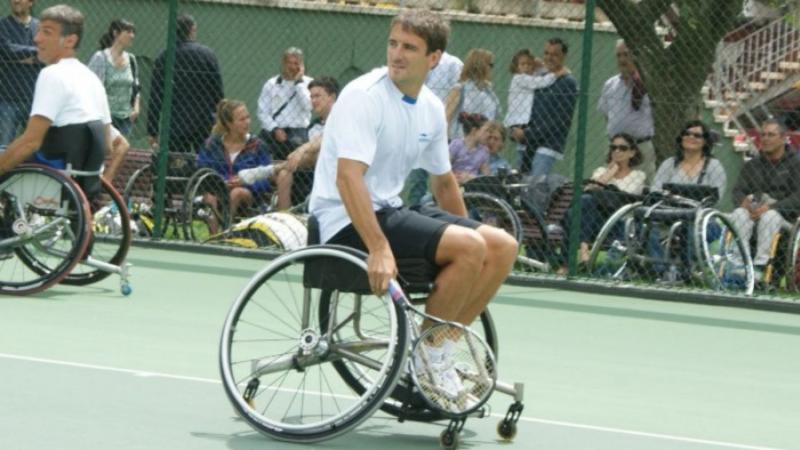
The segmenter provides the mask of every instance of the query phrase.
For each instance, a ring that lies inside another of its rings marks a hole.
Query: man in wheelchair
[[[438,62],[447,44],[449,27],[436,13],[410,9],[392,20],[387,49],[387,68],[376,69],[350,83],[343,91],[328,118],[310,200],[310,210],[319,222],[321,243],[338,244],[358,248],[368,253],[368,276],[371,289],[376,293],[385,293],[390,279],[398,276],[396,259],[422,258],[439,267],[434,289],[426,304],[426,312],[442,319],[470,325],[484,309],[510,271],[517,253],[517,242],[503,231],[466,218],[464,202],[450,166],[445,115],[442,103],[424,84],[427,74]],[[460,389],[459,376],[451,364],[452,343],[442,336],[435,336],[425,345],[436,382],[449,394],[456,395]],[[407,176],[416,167],[431,173],[431,189],[440,207],[404,207],[400,196]]]
[[[740,205],[732,212],[731,217],[746,243],[751,240],[754,228],[756,229],[756,248],[754,262],[757,282],[770,258],[769,252],[773,238],[783,229],[787,229],[800,213],[800,160],[786,142],[786,127],[777,120],[769,119],[762,124],[760,154],[744,165],[732,193],[734,205]]]
[[[23,134],[11,143],[5,153],[0,154],[0,175],[28,160],[55,166],[68,165],[75,170],[99,173],[81,178],[79,182],[89,200],[101,190],[99,172],[108,146],[111,119],[104,87],[95,74],[76,58],[76,50],[82,37],[84,17],[78,10],[65,5],[59,5],[45,9],[40,16],[40,26],[34,38],[38,58],[47,65],[41,72],[36,83],[30,118]]]

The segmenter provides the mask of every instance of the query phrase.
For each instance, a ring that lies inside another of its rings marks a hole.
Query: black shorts
[[[457,225],[477,230],[481,223],[465,217],[455,216],[436,207],[424,205],[417,205],[412,207],[392,208],[386,208],[376,212],[378,223],[388,240],[395,258],[424,258],[436,265],[436,254],[441,237],[446,227],[451,224]],[[368,252],[366,247],[361,238],[351,223],[331,238],[328,243],[348,246]]]

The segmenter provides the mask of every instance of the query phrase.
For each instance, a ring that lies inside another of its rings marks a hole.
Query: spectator
[[[320,77],[309,82],[309,87],[312,109],[316,117],[311,123],[308,130],[309,141],[293,151],[287,156],[286,161],[276,175],[277,193],[278,197],[277,206],[279,210],[287,209],[293,204],[302,203],[310,192],[313,182],[313,169],[321,147],[322,137],[326,120],[339,94],[339,85],[336,79],[329,77]]]
[[[225,179],[230,195],[230,212],[232,218],[244,207],[252,205],[260,199],[261,195],[269,191],[270,187],[268,180],[261,180],[251,184],[244,184],[237,174],[240,170],[269,165],[271,160],[265,145],[259,138],[249,134],[251,121],[249,112],[243,101],[224,99],[218,105],[215,124],[211,135],[199,150],[197,158],[197,166],[211,168]],[[204,194],[203,201],[217,209],[217,199],[211,194]],[[209,228],[212,233],[216,232],[216,223],[210,223]]]
[[[116,19],[111,22],[108,31],[99,39],[100,50],[94,53],[89,62],[88,67],[98,75],[106,90],[114,127],[124,136],[130,136],[133,122],[138,118],[140,108],[138,70],[135,56],[126,51],[132,44],[135,37],[135,25],[126,19]]]
[[[610,78],[605,83],[598,104],[598,110],[607,118],[607,136],[613,136],[623,132],[633,136],[642,155],[642,161],[641,168],[647,176],[648,181],[655,174],[656,164],[656,156],[652,141],[654,133],[654,125],[650,99],[636,66],[624,41],[618,40],[616,47],[616,61],[620,73]]]
[[[426,78],[425,85],[438,97],[444,102],[447,96],[455,84],[457,83],[463,68],[463,62],[457,57],[450,54],[444,51],[440,60],[436,65],[428,74]],[[414,205],[418,204],[427,191],[429,174],[421,169],[414,169],[410,174],[407,181],[408,191],[408,201],[410,205]]]
[[[39,21],[30,14],[35,0],[10,0],[11,14],[0,20],[0,151],[14,139],[19,129],[27,123],[30,112],[35,83],[42,66],[36,56],[37,50],[33,40],[39,26]]]
[[[506,130],[500,122],[494,121],[488,121],[484,126],[484,141],[490,153],[489,162],[489,175],[501,176],[501,172],[508,172],[511,168],[511,164],[501,155],[504,145],[506,137]]]
[[[489,150],[485,144],[483,125],[487,122],[486,116],[479,114],[462,113],[458,116],[458,122],[462,125],[464,137],[455,139],[449,144],[450,159],[453,173],[459,184],[463,184],[471,179],[483,174],[489,174],[489,161],[490,155]]]
[[[500,103],[492,88],[492,69],[494,65],[494,55],[490,51],[483,49],[473,49],[468,52],[458,83],[451,90],[445,101],[447,118],[449,124],[449,136],[450,140],[463,137],[463,131],[457,120],[461,113],[475,113],[480,114],[490,120],[496,119],[500,112]]]
[[[749,161],[744,165],[732,192],[734,205],[739,205],[730,216],[740,232],[745,243],[749,243],[755,226],[757,235],[754,263],[757,275],[763,275],[764,266],[768,263],[770,246],[773,236],[796,219],[800,213],[800,161],[786,143],[787,137],[786,128],[777,120],[766,120],[762,126],[760,155]]]
[[[659,167],[652,184],[652,190],[662,190],[665,183],[709,185],[716,187],[720,198],[725,191],[727,179],[725,171],[720,161],[712,156],[713,138],[710,130],[701,120],[692,120],[687,123],[676,140],[676,155],[665,160]]]
[[[593,241],[603,225],[616,210],[627,202],[630,197],[623,194],[641,195],[645,185],[646,174],[642,171],[633,168],[641,164],[642,154],[633,137],[624,133],[620,133],[612,137],[606,160],[606,165],[596,168],[586,186],[585,191],[581,197],[581,217],[579,255],[579,265],[583,266],[590,260],[589,243]],[[572,216],[568,210],[564,218],[563,224],[564,232],[562,241],[561,256],[567,255],[569,243],[568,239]],[[559,269],[558,274],[566,274],[567,268],[563,266]]]
[[[258,114],[262,127],[260,135],[268,147],[273,159],[280,160],[286,160],[290,152],[308,141],[308,128],[310,121],[312,108],[308,86],[311,78],[304,75],[305,71],[303,57],[303,52],[298,48],[292,47],[284,51],[281,62],[281,73],[269,79],[264,85],[258,100]]]
[[[544,51],[544,63],[547,71],[555,76],[555,80],[549,85],[536,90],[528,126],[524,129],[514,128],[511,133],[513,139],[526,145],[525,155],[519,163],[522,173],[530,171],[531,176],[549,175],[556,160],[563,159],[566,139],[569,132],[577,97],[577,82],[564,64],[568,49],[567,44],[559,38],[553,38],[546,43]]]
[[[198,27],[193,17],[187,14],[180,14],[177,20],[177,44],[175,55],[174,71],[171,110],[169,151],[194,154],[208,136],[214,122],[215,109],[223,96],[223,84],[219,64],[213,51],[207,47],[196,42]],[[164,92],[166,54],[165,50],[155,59],[148,110],[147,131],[151,145],[157,145],[159,137],[160,117]],[[191,162],[194,158],[171,157],[169,163],[169,172],[174,175],[189,175],[193,170]]]

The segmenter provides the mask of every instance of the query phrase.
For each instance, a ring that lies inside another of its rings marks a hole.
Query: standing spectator
[[[531,176],[549,175],[556,160],[563,159],[566,139],[569,132],[577,97],[577,82],[564,65],[569,46],[560,38],[552,38],[546,43],[544,51],[544,63],[548,72],[557,76],[551,85],[536,90],[528,126],[524,129],[514,128],[511,133],[513,139],[526,145],[526,151],[520,163],[522,173],[530,171]]]
[[[33,97],[34,88],[39,72],[43,66],[36,57],[37,50],[33,40],[39,26],[39,21],[30,15],[34,0],[10,0],[11,14],[0,20],[0,148],[3,148],[11,142],[17,134],[18,129],[27,123]]]
[[[445,51],[437,65],[429,72],[424,85],[431,89],[443,102],[453,87],[458,81],[464,65],[462,61],[457,57],[448,53]]]
[[[447,96],[453,87],[458,81],[464,65],[462,61],[457,57],[446,52],[443,52],[440,60],[432,70],[428,74],[426,78],[425,85],[439,98],[444,102]],[[414,205],[418,204],[427,191],[429,174],[422,169],[413,169],[407,181],[408,191],[408,200],[409,204]]]
[[[756,249],[754,263],[759,279],[763,274],[764,267],[768,261],[771,241],[781,228],[790,224],[786,221],[794,221],[800,213],[800,161],[786,143],[786,128],[777,120],[766,120],[762,126],[761,140],[762,146],[760,155],[746,163],[742,169],[732,193],[734,204],[739,205],[733,212],[731,217],[747,244],[750,240],[755,226],[757,234]]]
[[[213,124],[216,106],[223,97],[223,84],[219,64],[213,51],[204,45],[195,42],[198,28],[194,18],[187,14],[180,14],[177,20],[177,45],[175,54],[174,73],[171,108],[170,134],[170,152],[195,153],[208,136]],[[159,136],[159,124],[164,91],[166,52],[162,52],[156,59],[153,70],[148,112],[147,132],[152,145],[157,145]],[[190,162],[194,158],[170,158],[169,165],[170,172],[174,175],[185,175],[193,171]]]
[[[612,136],[623,133],[633,136],[642,155],[641,169],[647,176],[648,180],[652,178],[656,169],[656,156],[652,141],[654,133],[654,125],[650,100],[637,68],[624,41],[618,40],[616,47],[616,61],[620,73],[608,79],[604,84],[598,104],[598,110],[607,118],[607,136]]]
[[[277,160],[285,160],[292,151],[308,140],[308,128],[310,121],[312,108],[308,86],[312,79],[304,75],[305,71],[302,49],[292,47],[284,51],[281,62],[281,73],[269,79],[264,85],[258,100],[258,116],[262,126],[261,137],[267,145],[273,158]]]
[[[135,27],[133,23],[125,19],[116,19],[111,22],[108,31],[99,39],[100,49],[90,59],[88,67],[98,75],[106,90],[114,127],[124,136],[130,136],[133,122],[138,118],[140,108],[138,70],[135,56],[126,51],[132,44],[135,37]]]
[[[492,87],[492,71],[494,64],[494,55],[489,51],[481,48],[469,50],[458,82],[451,90],[445,101],[447,118],[449,124],[449,136],[451,140],[457,138],[463,137],[463,131],[457,120],[461,113],[480,114],[490,120],[496,119],[500,112],[500,103]]]
[[[215,124],[211,135],[199,150],[197,160],[198,167],[205,167],[213,169],[225,179],[230,197],[230,212],[232,219],[242,207],[253,205],[260,199],[261,194],[268,192],[270,188],[269,181],[262,180],[249,184],[242,181],[238,175],[240,170],[269,165],[271,161],[265,145],[259,138],[249,133],[251,121],[249,112],[243,101],[223,99],[218,106]],[[211,194],[205,193],[202,200],[216,209],[218,200]],[[216,233],[217,223],[209,223],[211,233]]]
[[[321,147],[322,137],[326,121],[339,94],[339,84],[335,78],[324,76],[311,81],[309,87],[312,109],[316,117],[308,128],[309,141],[299,147],[287,156],[286,162],[277,173],[276,179],[278,199],[277,206],[280,210],[287,209],[293,204],[302,203],[310,192],[313,182],[313,170]]]

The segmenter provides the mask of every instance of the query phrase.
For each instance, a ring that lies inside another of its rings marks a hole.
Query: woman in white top
[[[116,19],[111,22],[108,31],[99,39],[100,49],[94,53],[87,66],[95,72],[103,84],[106,91],[113,124],[124,136],[129,136],[134,122],[139,114],[139,93],[138,70],[134,56],[126,51],[132,46],[135,36],[135,27],[133,23],[125,19]]]
[[[593,241],[602,226],[614,211],[625,204],[631,195],[641,195],[645,185],[646,175],[642,170],[633,169],[642,162],[642,154],[636,144],[636,140],[630,135],[625,133],[617,133],[611,140],[605,166],[600,167],[595,170],[585,186],[585,191],[581,198],[581,223],[579,257],[579,264],[586,264],[590,258],[589,243]],[[566,255],[568,247],[568,229],[571,222],[571,214],[567,213],[563,222],[564,234],[562,241],[562,255]],[[562,267],[558,273],[566,273],[566,267]]]
[[[473,49],[468,52],[459,81],[451,90],[445,101],[446,113],[449,125],[449,136],[450,140],[463,137],[463,131],[457,120],[460,113],[481,114],[489,120],[495,120],[500,114],[500,102],[493,90],[492,83],[492,69],[494,65],[494,56],[491,51],[483,49]]]

